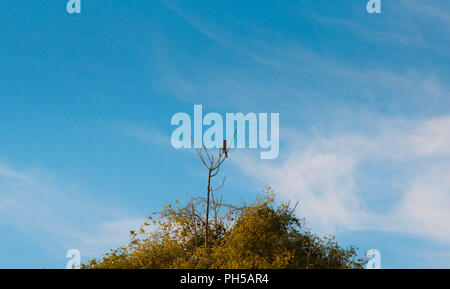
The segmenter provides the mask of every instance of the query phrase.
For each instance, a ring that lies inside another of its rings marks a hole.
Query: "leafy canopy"
[[[144,223],[138,232],[131,231],[131,240],[128,245],[112,250],[99,260],[92,260],[83,268],[146,268],[150,269],[171,268],[185,269],[206,268],[228,269],[311,268],[362,268],[364,261],[358,258],[355,247],[341,248],[332,235],[321,237],[305,227],[304,221],[295,216],[295,207],[287,203],[276,206],[273,193],[269,186],[262,195],[249,205],[234,206],[223,204],[220,199],[212,199],[212,219],[209,225],[210,234],[208,248],[204,246],[204,223],[205,201],[194,197],[184,207],[175,201],[175,206],[167,205],[161,213],[154,214],[155,218],[149,216],[149,221]]]

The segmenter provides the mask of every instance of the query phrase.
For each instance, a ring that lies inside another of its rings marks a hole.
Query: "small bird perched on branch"
[[[227,152],[227,144],[226,140],[223,140],[223,145],[222,149],[225,154],[225,158],[227,158],[228,157]]]

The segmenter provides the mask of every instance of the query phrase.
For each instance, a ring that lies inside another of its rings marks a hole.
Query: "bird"
[[[228,158],[227,148],[227,144],[226,140],[223,140],[223,145],[222,149],[225,155],[225,158]]]

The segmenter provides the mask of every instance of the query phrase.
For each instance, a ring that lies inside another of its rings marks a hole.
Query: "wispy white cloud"
[[[317,52],[304,45],[300,39],[287,38],[275,30],[268,31],[250,23],[246,23],[240,28],[247,33],[239,33],[206,16],[197,14],[176,1],[165,1],[166,6],[201,33],[221,47],[233,53],[253,61],[254,65],[235,63],[205,66],[190,59],[191,71],[179,72],[180,68],[169,60],[159,56],[157,61],[164,62],[164,72],[160,84],[179,98],[200,101],[206,105],[223,106],[237,106],[241,109],[263,110],[276,105],[279,110],[312,109],[310,104],[326,106],[330,102],[351,105],[349,99],[358,104],[358,99],[375,109],[405,111],[412,106],[420,107],[422,113],[442,109],[443,105],[450,105],[449,99],[445,97],[445,91],[448,90],[447,77],[439,71],[414,67],[414,63],[404,63],[400,66],[386,65],[386,61],[372,56],[364,61],[354,61],[344,58],[339,58],[323,51]],[[378,43],[384,43],[390,47],[395,43],[401,43],[407,46],[420,45],[426,49],[443,50],[448,53],[442,42],[426,39],[420,30],[421,24],[406,25],[404,19],[417,12],[412,8],[403,6],[416,4],[400,3],[389,3],[389,8],[395,9],[395,15],[404,15],[399,19],[392,18],[394,13],[384,16],[384,21],[379,21],[380,28],[373,23],[365,27],[364,22],[351,19],[332,19],[318,14],[312,18],[332,25],[347,26],[361,34],[371,37]],[[431,16],[427,15],[423,21],[428,21]],[[369,15],[363,14],[366,19],[371,19]]]
[[[211,22],[206,23],[204,17],[203,19],[194,17],[188,14],[184,11],[173,1],[164,0],[164,3],[166,7],[175,13],[198,31],[224,48],[239,55],[247,57],[259,63],[267,65],[274,65],[266,57],[260,57],[260,53],[255,53],[254,46],[260,45],[253,42],[253,45],[249,45],[245,39],[236,39],[236,35],[234,35],[222,27],[218,26]],[[243,22],[242,25],[246,25]]]
[[[382,3],[382,15],[371,15],[361,12],[363,5],[349,5],[348,9],[351,16],[347,15],[323,15],[320,10],[312,13],[311,18],[318,23],[324,25],[341,33],[351,33],[378,46],[383,45],[391,47],[393,46],[401,46],[409,48],[415,47],[427,49],[441,54],[448,55],[448,50],[444,44],[449,40],[448,33],[440,33],[438,32],[450,30],[450,17],[444,12],[449,10],[448,4],[443,1],[429,0],[431,1],[404,0],[390,1]]]
[[[296,200],[300,202],[299,215],[306,217],[317,230],[323,232],[353,230],[371,230],[392,231],[417,235],[450,244],[450,168],[449,133],[450,115],[420,122],[391,121],[386,127],[386,120],[382,121],[377,131],[370,133],[349,133],[320,136],[292,135],[286,146],[287,153],[276,163],[268,163],[242,156],[234,163],[258,182],[268,183],[273,186],[283,199]],[[396,167],[389,181],[381,180],[380,167],[386,170]],[[382,212],[372,210],[372,201],[384,208]],[[366,179],[372,179],[368,186],[363,183]],[[383,185],[370,187],[378,182]]]
[[[303,151],[291,153],[286,161],[278,165],[266,166],[262,164],[255,164],[243,156],[239,156],[238,164],[248,173],[259,181],[273,186],[283,199],[295,200],[300,202],[301,214],[316,225],[315,229],[324,232],[334,231],[342,224],[347,228],[359,224],[360,218],[354,218],[361,213],[359,199],[355,189],[354,171],[355,167],[355,160],[341,155],[325,152],[320,152],[310,148]]]
[[[2,166],[0,166],[0,177],[4,178],[15,179],[25,180],[29,180],[28,176],[25,175],[8,169]]]
[[[170,145],[170,138],[162,133],[157,129],[153,127],[139,125],[137,124],[125,122],[119,122],[114,125],[119,129],[119,131],[126,135],[138,138],[139,140],[157,145],[162,147],[166,147]]]
[[[143,223],[143,219],[129,209],[97,200],[81,189],[74,183],[60,182],[52,175],[38,169],[20,172],[0,165],[0,223],[10,226],[26,234],[50,250],[59,248],[58,252],[65,255],[65,250],[75,248],[80,250],[84,259],[88,257],[98,257],[110,249],[125,243],[129,237],[129,231]]]
[[[443,162],[438,160],[437,162],[423,168],[423,172],[412,180],[398,204],[387,219],[386,224],[381,228],[396,231],[405,232],[416,235],[420,235],[424,237],[445,242],[450,245],[450,161]]]
[[[439,118],[426,121],[417,128],[417,130],[408,136],[408,141],[412,148],[414,152],[420,155],[449,156],[450,154],[450,117],[445,117],[443,118]]]
[[[449,3],[445,1],[438,1],[434,0],[430,1],[406,0],[401,0],[402,7],[407,10],[414,11],[417,16],[427,17],[431,17],[432,19],[437,20],[446,26],[446,28],[450,28],[450,18],[449,14],[444,11],[449,11],[450,7]]]
[[[137,231],[145,222],[145,218],[132,218],[128,219],[124,215],[124,219],[120,219],[116,221],[105,221],[98,224],[94,227],[95,231],[79,232],[79,236],[75,239],[79,242],[78,248],[82,248],[81,251],[91,258],[98,258],[110,249],[117,248],[118,246],[127,244],[130,239],[130,231],[133,230]],[[76,246],[76,242],[72,243]]]

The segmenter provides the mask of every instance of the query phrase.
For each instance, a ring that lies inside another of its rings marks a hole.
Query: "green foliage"
[[[355,247],[345,249],[340,247],[333,236],[321,237],[304,228],[304,221],[297,218],[294,213],[295,208],[288,203],[275,206],[274,196],[269,187],[254,203],[237,207],[223,204],[220,200],[213,198],[211,206],[213,217],[209,225],[210,231],[209,247],[204,249],[204,222],[205,202],[201,199],[193,199],[182,207],[176,202],[175,207],[169,205],[165,207],[162,213],[156,214],[156,218],[149,217],[149,221],[144,224],[138,232],[131,232],[131,240],[129,244],[109,252],[99,260],[93,260],[83,268],[184,268],[188,269],[203,268],[233,269],[296,268],[362,268],[363,260],[357,258]]]

